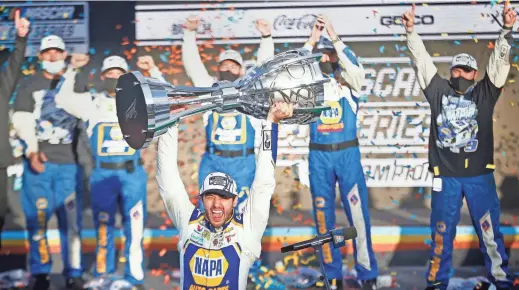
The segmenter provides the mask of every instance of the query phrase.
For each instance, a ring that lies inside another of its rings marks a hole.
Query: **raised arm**
[[[181,233],[184,226],[188,224],[191,215],[195,207],[191,202],[186,191],[180,175],[177,163],[178,149],[178,127],[174,126],[169,129],[167,133],[162,135],[159,139],[158,145],[157,168],[157,179],[160,193],[164,202],[167,212],[174,223]]]
[[[17,30],[17,33],[14,50],[10,55],[7,61],[7,65],[6,69],[0,72],[0,98],[4,98],[1,106],[8,106],[8,103],[15,89],[21,74],[21,67],[24,60],[27,41],[27,36],[30,23],[24,18],[20,18],[20,12],[18,9],[15,13],[15,26]]]
[[[335,31],[331,22],[323,15],[319,15],[316,22],[323,25],[331,39],[337,54],[339,61],[339,65],[342,67],[341,76],[350,88],[356,92],[360,92],[364,79],[364,71],[362,66],[356,58],[355,54],[348,48],[345,45],[340,39]]]
[[[405,28],[406,29],[407,43],[411,56],[411,60],[417,72],[417,76],[420,87],[424,90],[427,88],[438,71],[431,57],[427,51],[423,42],[418,34],[414,30],[414,23],[416,6],[413,2],[411,11],[406,11],[402,16],[402,21]]]
[[[271,198],[274,192],[276,184],[275,175],[275,165],[277,153],[278,122],[283,118],[292,116],[293,106],[282,103],[277,103],[270,111],[267,120],[262,122],[262,139],[257,157],[255,178],[251,187],[249,198],[246,204],[243,216],[244,222],[244,228],[247,233],[246,247],[255,257],[259,257],[261,250],[261,238],[267,225],[270,210]]]
[[[200,24],[200,18],[191,16],[187,20],[185,26],[182,47],[182,61],[187,74],[195,86],[200,87],[209,87],[213,85],[214,79],[208,72],[200,56],[196,41],[196,30]]]
[[[486,70],[486,72],[492,84],[498,88],[502,88],[505,84],[510,70],[510,51],[513,41],[512,33],[513,27],[516,21],[517,12],[510,6],[509,1],[505,2],[503,19],[504,23],[503,29],[501,30],[500,35],[495,44],[494,49],[491,54]]]
[[[154,78],[162,82],[167,82],[164,76],[156,64],[152,56],[150,55],[142,55],[144,56],[139,56],[137,61],[136,64],[139,69],[140,70],[148,73],[150,77]]]
[[[267,20],[263,19],[258,19],[255,23],[256,29],[261,33],[261,39],[260,44],[258,49],[257,62],[258,65],[270,58],[274,56],[274,49],[275,51],[272,35],[271,36],[272,30],[270,24]]]
[[[55,97],[56,106],[63,109],[72,115],[87,122],[92,117],[96,109],[92,96],[90,92],[79,93],[74,91],[78,70],[79,69],[69,66],[63,76],[63,82],[59,91]]]

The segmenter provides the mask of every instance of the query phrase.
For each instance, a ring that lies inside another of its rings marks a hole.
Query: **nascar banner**
[[[43,37],[52,34],[60,36],[66,44],[66,48],[69,53],[79,52],[80,53],[86,53],[89,48],[89,15],[87,2],[37,2],[33,3],[3,3],[0,9],[0,47],[5,48],[11,48],[14,44],[16,33],[12,10],[15,9],[21,9],[21,16],[27,18],[31,23],[31,27],[26,52],[26,56],[36,56],[39,51],[40,42]]]
[[[181,42],[183,33],[182,26],[188,16],[197,15],[201,17],[201,23],[198,33],[198,40],[202,42],[210,39],[216,44],[228,42],[231,37],[234,43],[259,43],[259,35],[254,26],[254,20],[261,18],[271,21],[273,28],[273,36],[276,42],[303,42],[307,40],[317,14],[327,15],[340,37],[346,41],[389,41],[404,40],[404,30],[400,22],[400,16],[404,10],[410,8],[411,1],[376,0],[356,1],[347,0],[338,2],[326,1],[300,2],[255,2],[233,3],[213,2],[197,4],[143,4],[136,6],[136,38],[140,45],[162,45],[177,44]],[[416,31],[426,40],[473,39],[494,39],[499,31],[502,5],[497,5],[497,1],[429,1],[417,1]],[[459,18],[459,13],[463,13],[463,17]]]

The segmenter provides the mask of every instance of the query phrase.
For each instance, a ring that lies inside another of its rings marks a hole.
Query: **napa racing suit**
[[[63,84],[64,78],[50,80],[44,77],[42,72],[28,78],[20,86],[15,99],[14,108],[14,113],[12,118],[13,126],[26,148],[25,152],[26,156],[34,152],[42,152],[46,155],[45,170],[41,173],[37,173],[32,169],[29,161],[25,159],[22,186],[22,205],[26,218],[30,256],[29,260],[31,275],[47,274],[51,272],[52,264],[47,237],[47,224],[53,214],[57,214],[61,245],[61,253],[64,264],[63,275],[68,278],[80,277],[82,273],[81,252],[81,239],[80,235],[81,225],[81,189],[83,170],[80,166],[82,158],[87,158],[91,164],[91,153],[85,127],[81,120],[70,114],[57,105],[55,98]],[[66,95],[65,98],[72,98],[72,95]]]
[[[160,137],[158,149],[157,178],[160,192],[170,217],[179,231],[178,249],[180,253],[181,281],[181,289],[202,289],[241,290],[246,289],[249,269],[261,253],[261,239],[267,224],[270,208],[270,201],[274,191],[276,183],[274,175],[277,150],[277,124],[273,124],[267,121],[262,121],[262,140],[256,162],[256,174],[250,190],[250,195],[243,213],[234,212],[232,217],[222,226],[214,229],[205,217],[204,212],[193,206],[183,185],[177,164],[178,144],[178,127],[171,127],[167,133]]]
[[[64,75],[64,81],[61,91],[56,98],[56,102],[71,114],[88,122],[88,129],[94,160],[94,168],[90,177],[91,199],[97,241],[96,254],[96,265],[94,269],[94,276],[98,277],[103,275],[116,273],[115,223],[117,211],[120,207],[122,217],[125,239],[125,279],[134,285],[144,283],[144,254],[142,245],[144,228],[146,219],[146,203],[147,177],[141,157],[141,151],[132,149],[125,141],[119,126],[116,109],[116,97],[110,97],[106,91],[93,94],[87,93],[79,94],[73,92],[76,71],[70,68]],[[160,71],[156,68],[150,71],[150,76],[161,81],[165,81]],[[73,98],[61,98],[67,95],[73,95]]]
[[[248,196],[249,189],[254,179],[255,157],[254,150],[256,135],[261,131],[260,121],[254,118],[238,112],[219,113],[215,112],[208,112],[203,115],[204,125],[206,133],[206,151],[201,160],[198,177],[199,185],[203,184],[205,177],[212,172],[222,172],[231,176],[237,183],[239,194],[239,202],[236,208],[241,211]],[[182,48],[182,58],[186,72],[196,87],[211,87],[217,80],[209,74],[201,59],[197,45],[195,32],[185,30]],[[260,63],[274,55],[274,45],[272,37],[261,38],[256,62]]]
[[[451,86],[450,82],[440,76],[419,35],[415,32],[407,33],[407,42],[416,71],[419,83],[431,108],[431,124],[429,142],[429,169],[434,173],[430,224],[432,239],[431,261],[426,275],[428,285],[437,289],[447,289],[451,270],[453,243],[456,233],[456,227],[460,219],[460,212],[463,197],[465,197],[478,238],[490,281],[500,289],[511,289],[512,283],[508,270],[508,257],[505,251],[503,236],[500,230],[500,205],[493,173],[495,167],[493,159],[493,112],[510,70],[509,54],[513,40],[511,31],[503,28],[492,52],[482,80],[478,82],[464,94],[457,93]]]
[[[342,201],[349,223],[356,228],[358,235],[354,242],[355,268],[358,274],[358,279],[362,281],[375,279],[378,275],[378,268],[371,240],[371,227],[368,204],[368,191],[360,158],[357,135],[357,118],[359,93],[364,77],[364,72],[354,53],[341,42],[337,41],[333,46],[339,58],[340,74],[346,85],[338,84],[332,74],[327,77],[331,77],[330,90],[325,89],[325,98],[332,109],[324,111],[316,122],[310,124],[309,165],[309,174],[310,188],[314,205],[314,216],[318,233],[322,235],[335,228],[336,219],[335,215],[336,183],[338,182]],[[342,279],[342,259],[339,249],[334,249],[328,244],[324,244],[322,254],[329,279]],[[312,51],[314,46],[307,44],[303,47]]]

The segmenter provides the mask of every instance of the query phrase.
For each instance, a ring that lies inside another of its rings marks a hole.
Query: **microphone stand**
[[[317,244],[313,244],[312,247],[314,250],[317,256],[317,258],[319,262],[322,274],[324,274],[319,278],[324,278],[324,282],[327,290],[331,290],[331,289],[328,278],[326,274],[326,273],[323,260],[321,256],[322,248],[322,243],[315,243]]]

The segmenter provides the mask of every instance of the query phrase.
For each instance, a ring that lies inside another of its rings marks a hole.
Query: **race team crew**
[[[418,34],[414,30],[415,4],[411,10],[404,13],[403,17],[407,35],[407,42],[417,73],[418,81],[431,108],[431,125],[429,143],[429,159],[430,169],[434,173],[430,223],[432,243],[431,258],[427,273],[428,290],[447,289],[451,273],[453,245],[464,196],[479,240],[480,249],[483,254],[489,280],[498,289],[511,289],[513,283],[508,270],[508,257],[505,251],[503,236],[500,230],[500,205],[494,178],[493,113],[495,105],[506,82],[510,67],[509,54],[513,42],[512,31],[516,18],[516,12],[505,3],[504,24],[490,57],[483,79],[476,83],[475,79],[478,73],[478,67],[475,58],[465,53],[454,56],[450,71],[451,76],[449,80],[441,78],[437,69]],[[478,289],[489,289],[490,284],[484,283]]]
[[[212,172],[222,172],[232,176],[238,185],[239,199],[237,210],[241,211],[245,205],[249,190],[254,179],[255,157],[254,147],[257,134],[261,132],[260,120],[236,111],[227,113],[206,112],[203,117],[206,134],[206,151],[201,160],[199,169],[198,182],[202,184],[206,176]],[[201,58],[196,43],[196,31],[200,24],[200,19],[196,17],[190,17],[186,20],[182,48],[182,59],[186,72],[196,87],[211,87],[216,81],[234,81],[243,75],[245,71],[243,59],[239,52],[230,49],[222,52],[218,59],[218,78],[210,76]],[[270,24],[264,20],[256,20],[256,28],[261,35],[261,40],[258,51],[257,62],[261,63],[274,55],[274,45],[272,37]]]
[[[91,154],[84,124],[79,119],[57,106],[55,99],[63,84],[62,74],[65,70],[65,59],[67,54],[63,40],[59,36],[51,35],[42,39],[38,56],[42,68],[36,75],[30,76],[20,85],[14,104],[13,125],[26,147],[21,200],[26,217],[29,245],[29,261],[31,274],[36,278],[34,289],[50,289],[49,275],[52,267],[52,262],[47,239],[47,224],[53,213],[57,214],[61,244],[61,254],[64,264],[63,274],[66,279],[67,288],[82,289],[84,281],[81,277],[83,272],[81,246],[81,191],[80,193],[83,170],[79,163],[86,167],[91,167]],[[86,91],[86,86],[75,90]]]
[[[160,192],[169,215],[179,232],[178,252],[180,252],[181,284],[182,289],[218,289],[241,290],[246,289],[249,270],[255,260],[260,256],[262,235],[267,225],[270,209],[270,201],[276,185],[274,174],[277,151],[277,122],[292,115],[293,106],[285,103],[277,103],[271,108],[267,120],[262,121],[262,140],[257,158],[255,179],[250,190],[250,195],[243,212],[239,213],[234,210],[238,202],[237,184],[228,174],[217,172],[210,173],[202,184],[199,197],[204,205],[205,213],[194,206],[190,201],[180,176],[177,163],[178,145],[178,126],[171,127],[168,132],[159,138],[157,170],[157,179]]]
[[[0,61],[0,66],[3,66],[5,60],[5,69],[0,70],[0,118],[2,118],[0,121],[0,250],[2,246],[1,234],[5,223],[5,218],[9,210],[8,205],[8,194],[9,190],[8,179],[8,167],[13,164],[13,159],[10,141],[9,103],[12,95],[15,90],[22,72],[22,67],[24,60],[30,23],[26,18],[20,18],[20,10],[15,11],[15,19],[16,37],[14,43],[14,50],[8,54],[5,48],[0,51],[2,57]]]
[[[125,279],[134,285],[138,289],[144,289],[144,253],[142,245],[146,216],[146,207],[147,177],[141,157],[141,150],[133,150],[124,139],[118,121],[116,109],[116,86],[118,78],[129,71],[129,66],[123,58],[115,55],[105,58],[101,70],[101,79],[103,83],[103,90],[93,95],[89,93],[78,94],[73,91],[78,68],[86,65],[89,60],[87,55],[73,55],[81,63],[75,68],[69,68],[64,75],[65,80],[59,93],[56,97],[56,102],[71,114],[88,122],[88,128],[94,159],[94,169],[90,178],[91,188],[91,199],[97,243],[96,252],[96,265],[94,269],[94,278],[116,272],[115,224],[117,209],[121,209],[125,239]],[[166,82],[160,71],[156,66],[151,56],[140,56],[137,63],[138,68],[162,82]]]
[[[349,223],[356,228],[358,235],[354,242],[355,269],[363,289],[376,289],[376,279],[378,275],[378,268],[371,241],[371,226],[368,205],[368,191],[361,163],[357,137],[357,118],[359,93],[364,79],[364,72],[354,53],[344,45],[335,32],[332,25],[325,16],[319,15],[304,48],[311,51],[318,40],[317,49],[324,54],[319,65],[324,75],[331,79],[332,84],[325,89],[325,98],[332,109],[322,112],[318,120],[309,125],[310,129],[309,160],[310,186],[313,202],[315,220],[318,233],[323,235],[336,227],[336,219],[335,215],[336,185],[338,181],[342,201]],[[332,288],[343,289],[342,257],[339,249],[333,248],[328,244],[324,244],[322,254],[326,271]],[[322,29],[326,29],[331,40],[321,36]]]

